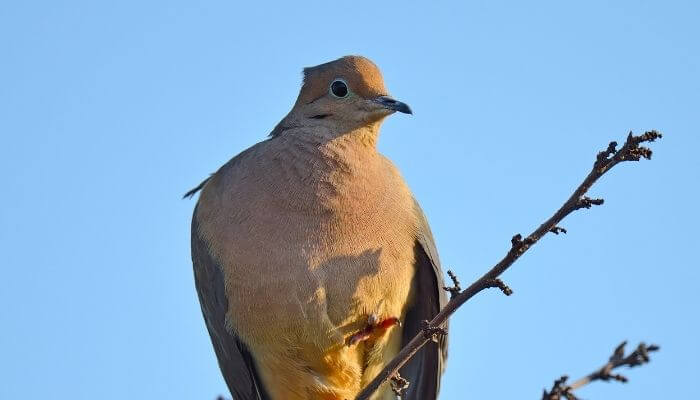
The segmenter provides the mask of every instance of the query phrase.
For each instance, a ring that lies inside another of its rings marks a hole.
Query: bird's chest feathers
[[[273,191],[238,186],[239,194],[234,194],[220,202],[222,215],[216,219],[226,226],[226,242],[213,243],[213,249],[222,258],[232,326],[251,341],[278,342],[280,335],[294,341],[314,340],[319,347],[334,346],[362,327],[370,313],[382,317],[403,317],[414,271],[413,266],[415,231],[412,196],[395,171],[380,160],[361,166],[356,164],[350,168],[312,171],[298,175],[306,177],[304,184],[292,180]],[[255,202],[237,200],[241,192],[254,193]],[[258,326],[273,327],[263,332],[255,331]]]

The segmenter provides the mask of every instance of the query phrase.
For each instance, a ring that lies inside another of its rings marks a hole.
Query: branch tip
[[[450,293],[450,297],[452,298],[460,293],[462,289],[460,285],[460,283],[457,277],[452,270],[448,270],[447,273],[453,283],[453,286],[449,287],[447,286],[443,286],[443,290],[447,291]]]
[[[506,296],[509,296],[513,294],[513,290],[502,281],[501,279],[495,278],[496,279],[486,280],[483,287],[488,288],[497,288],[501,290]]]
[[[649,143],[654,141],[663,137],[663,135],[655,130],[645,132],[644,134],[635,137],[632,132],[629,133],[624,146],[615,156],[620,158],[616,161],[638,161],[642,158],[651,159],[652,152],[649,148],[639,145],[642,143]]]

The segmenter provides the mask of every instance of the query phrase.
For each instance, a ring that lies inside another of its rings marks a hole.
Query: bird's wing
[[[228,300],[225,293],[223,271],[210,253],[207,243],[199,234],[197,216],[197,208],[195,208],[192,224],[192,255],[196,287],[205,321],[217,356],[220,368],[230,391],[233,395],[235,400],[269,400],[255,367],[254,361],[248,349],[235,334],[226,328],[226,312],[228,308]]]
[[[430,321],[448,301],[443,287],[443,277],[438,256],[433,237],[425,217],[420,207],[416,201],[415,210],[419,223],[419,231],[414,245],[416,274],[413,283],[417,294],[414,303],[408,311],[404,323],[402,345],[406,345],[421,329],[423,320]],[[400,375],[411,383],[404,398],[406,400],[432,400],[437,399],[440,384],[440,380],[447,358],[447,340],[446,336],[440,336],[437,343],[431,341],[418,351],[416,355],[400,370]]]

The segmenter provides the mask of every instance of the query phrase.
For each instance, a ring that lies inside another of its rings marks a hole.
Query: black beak
[[[385,108],[407,114],[412,114],[412,111],[408,105],[402,102],[396,100],[388,96],[379,96],[373,100],[381,105]]]

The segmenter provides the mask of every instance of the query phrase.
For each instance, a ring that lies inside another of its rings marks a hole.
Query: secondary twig
[[[624,348],[627,342],[625,341],[616,347],[608,362],[599,369],[569,385],[565,384],[569,377],[564,376],[554,381],[551,391],[544,390],[542,400],[579,400],[572,392],[590,383],[598,380],[607,381],[611,380],[625,383],[629,380],[624,376],[620,374],[613,374],[612,371],[622,366],[633,367],[641,365],[650,361],[649,353],[659,350],[659,346],[655,345],[647,345],[640,343],[636,349],[626,357],[624,354]]]
[[[446,272],[451,279],[454,285],[450,287],[446,286],[442,288],[449,292],[451,296],[452,297],[453,297],[460,293],[462,289],[460,285],[460,283],[456,275],[450,269]]]
[[[589,208],[603,203],[603,199],[591,199],[584,196],[594,183],[614,166],[623,161],[638,161],[642,158],[650,159],[652,154],[650,149],[640,146],[641,143],[654,141],[662,135],[656,131],[649,131],[637,137],[630,132],[623,146],[617,151],[617,142],[611,142],[606,149],[598,154],[591,171],[562,206],[547,220],[528,236],[524,238],[519,234],[515,235],[511,241],[511,247],[504,258],[500,261],[481,277],[461,292],[456,276],[450,275],[455,285],[450,288],[446,288],[452,295],[450,300],[444,308],[413,338],[357,396],[355,400],[368,400],[373,393],[384,383],[397,373],[400,368],[424,345],[435,335],[429,331],[435,328],[443,326],[447,319],[463,304],[478,293],[487,288],[498,287],[506,294],[511,291],[500,281],[500,285],[496,284],[496,279],[545,234],[553,231],[564,218],[574,211],[583,208]]]
[[[391,386],[392,390],[397,396],[401,397],[409,387],[410,383],[409,381],[405,379],[397,372],[394,376],[391,377]]]

